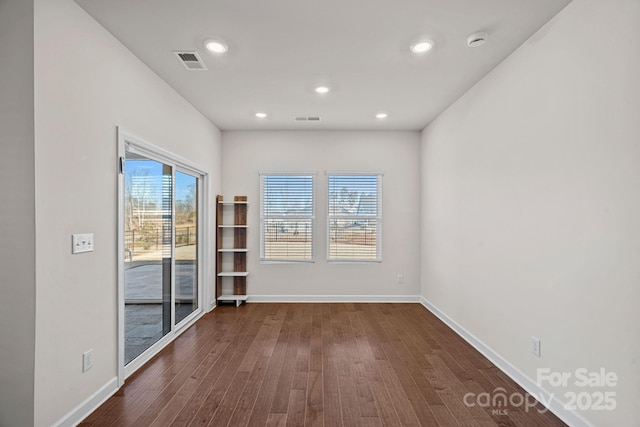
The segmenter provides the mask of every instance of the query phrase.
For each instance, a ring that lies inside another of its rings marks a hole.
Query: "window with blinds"
[[[314,260],[314,174],[270,174],[260,173],[261,187],[261,261],[296,262],[309,262]]]
[[[356,262],[381,261],[381,226],[382,222],[381,199],[381,174],[328,174],[328,261]]]

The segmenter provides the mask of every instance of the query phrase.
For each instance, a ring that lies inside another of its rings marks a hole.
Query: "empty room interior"
[[[0,98],[2,202],[0,206],[0,426],[147,425],[503,425],[640,426],[640,261],[640,4],[639,0],[337,1],[250,1],[0,0]]]

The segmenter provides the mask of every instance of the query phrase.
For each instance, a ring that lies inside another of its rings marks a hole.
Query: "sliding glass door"
[[[160,149],[156,151],[143,142],[133,143],[133,136],[127,139],[120,136],[121,168],[120,195],[121,199],[120,226],[121,239],[120,284],[120,324],[119,331],[121,347],[120,356],[123,369],[118,377],[123,377],[134,371],[174,337],[176,332],[202,312],[201,293],[200,237],[202,230],[201,200],[203,174],[173,159]]]
[[[198,308],[198,181],[198,177],[176,170],[175,177],[175,217],[176,277],[175,314],[175,324],[178,324]]]
[[[127,151],[125,173],[125,285],[125,364],[129,363],[171,331],[172,255],[172,202],[173,188],[172,167],[138,154]]]

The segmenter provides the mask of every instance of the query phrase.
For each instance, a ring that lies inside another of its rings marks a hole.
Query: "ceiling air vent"
[[[294,116],[294,120],[297,121],[303,122],[316,121],[316,122],[321,120],[321,117],[319,116]]]
[[[174,51],[174,53],[179,60],[185,67],[188,70],[207,70],[206,66],[196,51]]]

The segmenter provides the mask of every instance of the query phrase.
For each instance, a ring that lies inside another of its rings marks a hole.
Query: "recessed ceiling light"
[[[418,54],[425,53],[429,51],[433,48],[434,44],[434,42],[430,40],[421,40],[414,43],[410,46],[410,50],[414,53]]]
[[[384,119],[388,117],[388,114],[386,113],[377,113],[375,117],[379,119]]]
[[[206,41],[205,41],[204,45],[207,50],[212,53],[218,54],[222,54],[228,52],[228,48],[227,44],[219,40],[210,39]]]
[[[321,85],[314,88],[314,91],[319,94],[326,94],[330,92],[331,88],[329,86],[323,85]]]
[[[267,114],[263,112],[257,112],[256,114],[255,112],[255,117],[260,118],[266,118],[267,116]]]
[[[489,35],[485,32],[479,32],[477,33],[471,34],[467,39],[467,43],[469,47],[477,47],[483,45],[486,41]]]

